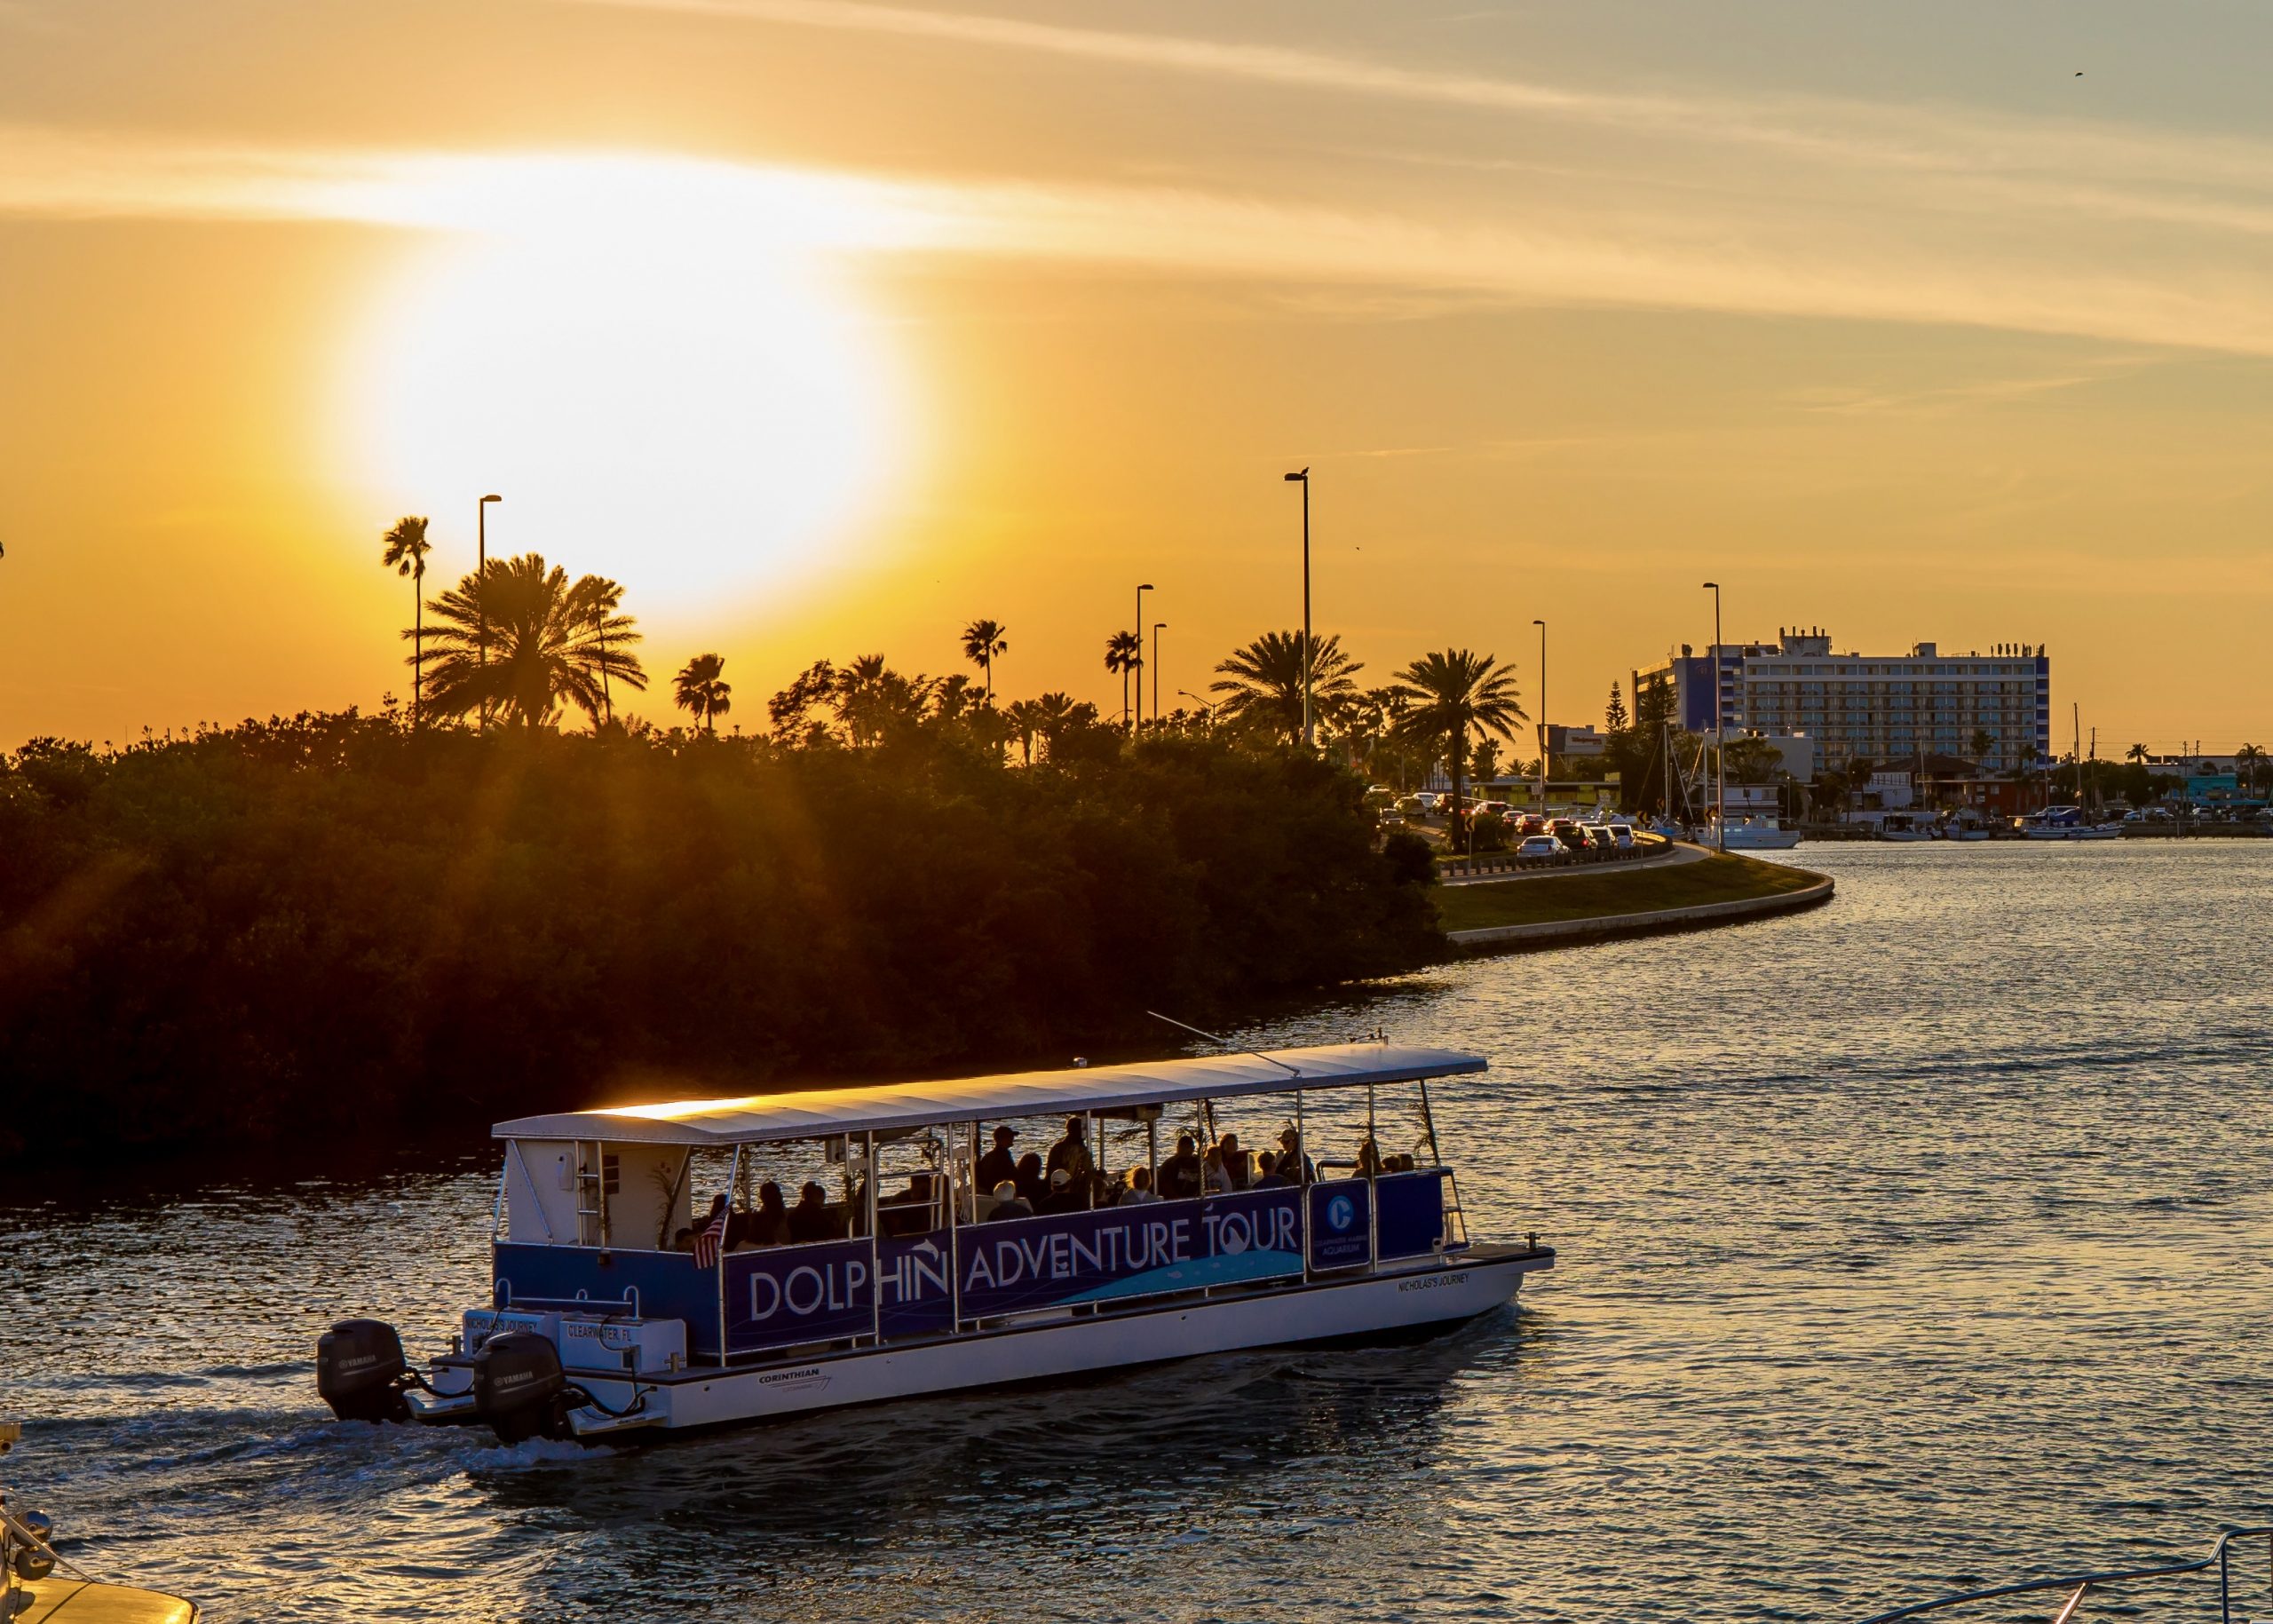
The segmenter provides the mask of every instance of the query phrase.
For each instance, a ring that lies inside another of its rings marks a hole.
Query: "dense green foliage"
[[[1076,1053],[1161,1041],[1147,1007],[1205,1020],[1275,996],[1409,968],[1438,950],[1422,865],[1376,852],[1354,777],[1286,749],[1168,734],[1136,741],[1075,717],[1029,767],[1006,765],[1000,739],[951,717],[883,726],[856,748],[817,727],[792,742],[632,733],[423,732],[352,714],[300,716],[104,753],[45,741],[18,752],[0,779],[0,1066],[8,1080],[7,1148],[43,1153],[483,1122],[524,1111],[753,1086],[800,1074],[879,1076],[1022,1063],[1064,1065]]]

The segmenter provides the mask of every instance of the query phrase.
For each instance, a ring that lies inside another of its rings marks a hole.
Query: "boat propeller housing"
[[[559,1438],[569,1437],[566,1418],[571,1390],[552,1339],[537,1332],[511,1332],[491,1336],[474,1355],[471,1384],[475,1410],[505,1444],[517,1443],[539,1434]]]
[[[376,1422],[408,1421],[410,1416],[404,1392],[412,1382],[399,1335],[392,1326],[376,1319],[354,1319],[339,1321],[320,1338],[317,1353],[318,1390],[338,1419]]]

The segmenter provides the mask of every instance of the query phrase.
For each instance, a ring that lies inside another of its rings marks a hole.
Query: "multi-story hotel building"
[[[1780,634],[1778,642],[1720,646],[1698,657],[1685,648],[1662,666],[1633,673],[1635,693],[1654,677],[1672,684],[1676,722],[1696,732],[1711,728],[1716,676],[1723,727],[1772,735],[1802,734],[1815,741],[1817,762],[1833,768],[1856,758],[1887,764],[1933,755],[1976,761],[1984,775],[2021,767],[2025,747],[2034,747],[2031,761],[2052,758],[2048,655],[2040,645],[2004,645],[1984,654],[1948,654],[1924,642],[1902,655],[1833,654],[1828,635],[1817,629]],[[1974,748],[1976,733],[1989,739],[1985,751]]]

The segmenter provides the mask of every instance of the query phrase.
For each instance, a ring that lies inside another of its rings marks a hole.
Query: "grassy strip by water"
[[[1610,916],[1788,893],[1816,883],[1819,876],[1807,871],[1731,853],[1670,867],[1621,872],[1613,868],[1596,874],[1439,887],[1433,891],[1443,928],[1451,931]]]

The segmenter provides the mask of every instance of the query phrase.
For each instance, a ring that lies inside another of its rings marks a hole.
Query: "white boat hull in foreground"
[[[1118,1313],[1014,1327],[919,1345],[893,1347],[738,1369],[694,1371],[675,1379],[609,1380],[577,1370],[576,1382],[610,1409],[640,1408],[620,1420],[592,1406],[570,1413],[578,1437],[598,1437],[638,1427],[675,1430],[765,1420],[808,1412],[948,1392],[1082,1375],[1111,1369],[1295,1343],[1384,1335],[1468,1320],[1515,1300],[1524,1274],[1552,1266],[1553,1254],[1482,1248],[1475,1257],[1343,1283],[1155,1306]]]

